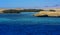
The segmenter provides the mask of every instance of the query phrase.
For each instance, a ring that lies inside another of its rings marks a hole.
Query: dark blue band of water
[[[60,20],[59,22],[60,18],[52,17],[39,17],[31,16],[35,13],[23,13],[19,14],[0,14],[0,35],[60,35]]]

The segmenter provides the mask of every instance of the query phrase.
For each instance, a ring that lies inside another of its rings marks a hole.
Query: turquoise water
[[[0,35],[60,35],[60,17],[36,17],[32,15],[36,13],[32,12],[27,12],[25,13],[24,11],[23,13],[17,14],[0,14]]]

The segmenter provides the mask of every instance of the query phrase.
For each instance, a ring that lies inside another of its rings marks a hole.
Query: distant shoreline
[[[16,9],[0,9],[0,13],[15,13],[26,12],[36,12],[43,11],[43,9],[22,9],[18,8]]]
[[[18,8],[8,9],[4,8],[0,8],[0,13],[15,13],[26,12],[38,12],[48,10],[60,10],[60,8],[50,8],[38,9],[26,9]]]

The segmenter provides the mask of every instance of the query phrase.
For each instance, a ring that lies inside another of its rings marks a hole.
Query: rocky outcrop
[[[43,17],[47,16],[51,16],[50,17],[56,16],[54,17],[60,16],[60,12],[55,11],[57,12],[45,11],[41,11],[33,15],[36,16],[40,16],[38,17],[45,16]]]

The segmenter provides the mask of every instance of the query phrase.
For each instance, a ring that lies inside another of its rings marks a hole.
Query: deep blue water
[[[36,13],[32,12],[31,13],[29,12],[25,12],[27,13],[23,12],[25,13],[15,14],[0,14],[0,35],[60,35],[60,17],[36,17],[32,15]]]

